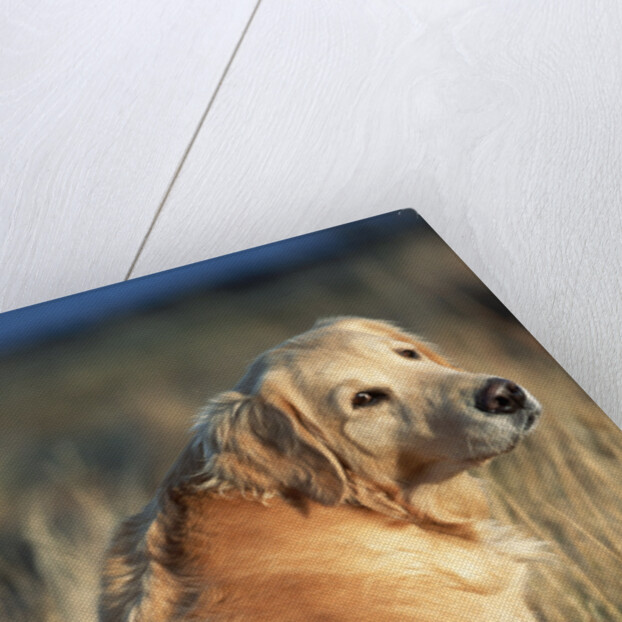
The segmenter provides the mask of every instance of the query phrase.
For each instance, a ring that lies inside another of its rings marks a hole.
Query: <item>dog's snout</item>
[[[526,398],[524,391],[515,383],[505,379],[499,378],[490,378],[484,385],[475,395],[475,403],[477,408],[485,413],[498,414],[512,414],[525,406]]]

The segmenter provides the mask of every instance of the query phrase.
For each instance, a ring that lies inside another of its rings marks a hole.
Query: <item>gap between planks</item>
[[[242,44],[258,10],[262,0],[258,0],[255,5],[227,64],[225,68],[190,140],[184,152],[159,205],[149,226],[139,246],[135,256],[130,266],[124,279],[126,281],[132,278],[132,274],[159,217],[177,179],[198,136],[218,94]]]

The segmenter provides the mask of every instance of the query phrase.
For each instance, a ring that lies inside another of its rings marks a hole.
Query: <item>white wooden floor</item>
[[[11,309],[400,208],[415,207],[617,423],[622,426],[622,104],[622,5],[616,0],[494,0],[229,0],[39,1],[4,0],[0,9],[0,311]]]

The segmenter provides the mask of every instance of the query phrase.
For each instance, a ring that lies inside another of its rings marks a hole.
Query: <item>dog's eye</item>
[[[381,391],[373,391],[363,391],[356,394],[353,399],[352,402],[353,407],[357,408],[360,407],[370,406],[378,403],[385,399],[388,399],[388,395]]]
[[[397,353],[401,356],[405,358],[416,359],[420,358],[419,354],[414,350],[412,349],[400,349],[402,350],[397,350]]]

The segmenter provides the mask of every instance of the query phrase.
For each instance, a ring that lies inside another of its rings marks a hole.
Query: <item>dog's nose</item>
[[[505,379],[499,378],[490,378],[479,391],[475,394],[475,404],[478,409],[486,413],[497,414],[497,413],[508,414],[513,413],[524,407],[526,399],[524,391],[515,383]]]

